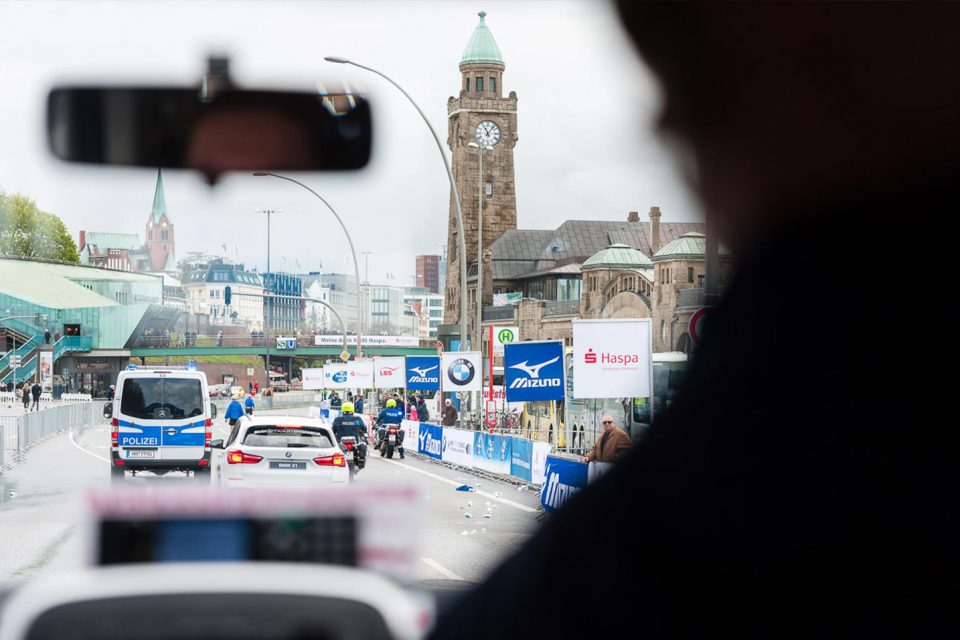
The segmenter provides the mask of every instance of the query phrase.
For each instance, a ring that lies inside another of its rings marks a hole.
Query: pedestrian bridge
[[[343,349],[342,344],[330,345],[319,345],[297,343],[296,348],[280,347],[275,339],[240,336],[202,336],[187,334],[186,335],[142,337],[135,339],[130,349],[130,355],[134,357],[179,356],[183,357],[221,355],[265,356],[269,352],[270,358],[299,357],[338,357]],[[436,355],[436,347],[426,346],[421,341],[420,346],[401,346],[363,345],[363,356],[413,356]],[[356,346],[352,344],[347,348],[351,355],[355,354]],[[312,335],[304,340],[312,341]]]

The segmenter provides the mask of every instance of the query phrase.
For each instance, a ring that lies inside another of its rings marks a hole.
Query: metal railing
[[[0,416],[0,442],[2,442],[2,453],[0,453],[0,465],[7,469],[13,464],[25,462],[25,454],[31,447],[55,434],[73,427],[84,427],[103,422],[103,407],[105,403],[101,401],[51,405],[42,410],[18,416]]]
[[[513,320],[515,305],[506,305],[508,306],[494,307],[485,307],[482,312],[482,320],[486,321],[505,320]]]

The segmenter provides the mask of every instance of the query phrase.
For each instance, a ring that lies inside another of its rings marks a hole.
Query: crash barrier
[[[9,464],[23,461],[23,453],[35,444],[54,434],[72,427],[83,427],[103,422],[103,401],[52,405],[38,411],[18,416],[9,416],[0,418],[3,430],[4,463]]]
[[[404,421],[401,426],[405,430],[404,442],[406,448],[434,459],[536,485],[543,485],[545,478],[546,459],[552,448],[551,444],[508,435],[490,434],[486,432],[466,430],[413,421]]]
[[[545,479],[541,492],[541,504],[545,510],[552,512],[558,509],[578,491],[598,479],[613,467],[613,463],[601,462],[592,462],[588,464],[578,460],[560,456],[551,455],[546,458]]]
[[[66,403],[91,402],[93,401],[91,394],[79,393],[65,393],[60,396],[60,401]]]

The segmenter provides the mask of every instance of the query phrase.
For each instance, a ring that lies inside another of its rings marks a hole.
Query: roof
[[[460,64],[493,64],[504,65],[502,55],[492,34],[485,23],[486,12],[479,11],[480,21],[473,33],[464,51]]]
[[[243,284],[258,287],[264,287],[259,274],[230,268],[234,265],[211,264],[208,268],[184,273],[181,281],[183,286],[194,285],[201,283],[228,284]]]
[[[177,270],[176,262],[173,253],[169,252],[167,255],[166,261],[163,270],[169,272],[173,272]]]
[[[510,230],[501,235],[491,246],[493,279],[498,280],[511,280],[534,272],[548,270],[560,264],[573,261],[581,263],[613,244],[622,244],[637,250],[646,256],[653,255],[649,221],[628,222],[624,221],[568,220],[554,230]],[[660,223],[661,242],[667,244],[689,232],[703,232],[706,226],[701,223],[668,223]]]
[[[56,309],[121,306],[115,301],[99,294],[78,283],[84,281],[154,282],[156,277],[142,274],[92,267],[10,258],[0,258],[0,292],[40,306]]]
[[[102,253],[110,249],[122,249],[133,250],[141,248],[142,244],[137,234],[131,234],[104,232],[87,232],[85,235],[85,246],[92,245],[96,247],[98,251]]]
[[[653,260],[656,261],[680,259],[701,259],[705,257],[705,234],[698,232],[687,232],[679,238],[670,242],[665,245],[654,255]],[[721,246],[719,250],[720,255],[728,256],[730,252]]]
[[[160,224],[162,217],[167,216],[167,212],[162,177],[162,172],[158,168],[158,172],[154,198],[151,213],[151,219],[154,224]]]
[[[617,269],[626,269],[630,268],[639,269],[652,267],[652,261],[640,251],[621,243],[611,245],[592,256],[582,264],[582,269],[598,269],[602,268]]]
[[[547,276],[579,275],[581,272],[581,266],[574,262],[526,274],[525,274],[519,278],[523,279]]]

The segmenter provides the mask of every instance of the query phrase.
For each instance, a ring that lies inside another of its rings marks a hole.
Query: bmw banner
[[[420,423],[419,428],[417,452],[421,454],[440,460],[442,457],[443,431],[441,427],[424,423]]]
[[[548,456],[546,464],[545,481],[541,491],[541,503],[545,510],[553,512],[558,509],[577,492],[587,485],[588,467],[586,463],[570,460],[562,457]]]
[[[544,341],[540,342],[526,342],[504,345],[504,363],[506,396],[508,402],[547,401],[564,399],[564,347],[562,341]]]
[[[440,358],[436,356],[407,356],[406,361],[406,389],[412,391],[434,391],[440,389]]]
[[[512,437],[475,432],[473,449],[474,467],[493,473],[504,475],[510,475],[512,460]]]
[[[440,367],[441,377],[441,387],[444,392],[481,391],[482,387],[482,365],[480,352],[471,351],[469,352],[446,352],[442,354]]]

